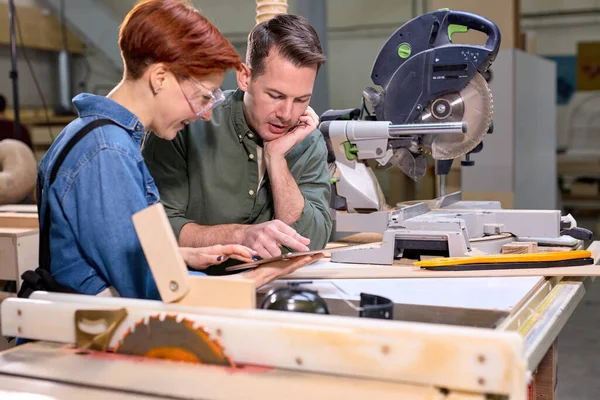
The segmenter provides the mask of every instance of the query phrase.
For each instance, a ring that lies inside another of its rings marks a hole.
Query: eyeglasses
[[[200,116],[208,112],[222,103],[226,99],[220,88],[214,89],[208,89],[201,83],[193,78],[189,77],[185,79],[178,79],[181,88],[183,93],[190,105],[196,116]]]

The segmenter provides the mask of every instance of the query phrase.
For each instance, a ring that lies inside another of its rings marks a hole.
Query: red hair
[[[199,78],[207,74],[224,72],[231,68],[239,69],[242,61],[234,47],[208,19],[199,13],[194,7],[179,0],[142,0],[137,3],[124,19],[119,31],[119,44],[126,69],[126,76],[133,79],[140,79],[148,65],[162,61],[175,74]]]

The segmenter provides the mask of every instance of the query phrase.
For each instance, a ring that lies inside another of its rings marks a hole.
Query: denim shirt
[[[68,125],[59,135],[39,164],[38,178],[43,185],[43,201],[40,212],[40,222],[44,221],[45,207],[49,204],[50,220],[50,237],[51,273],[58,282],[86,294],[95,295],[110,287],[116,290],[121,297],[152,299],[161,299],[133,225],[132,215],[159,200],[158,190],[144,162],[140,149],[145,129],[136,116],[120,105],[105,97],[88,94],[79,94],[72,100],[80,116]],[[52,186],[48,187],[52,166],[65,145],[83,126],[96,119],[109,119],[117,123],[102,126],[91,131],[73,147],[63,163]]]

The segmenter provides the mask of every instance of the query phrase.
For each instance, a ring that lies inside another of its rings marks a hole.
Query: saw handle
[[[501,34],[498,26],[484,17],[471,13],[463,11],[449,10],[441,31],[443,35],[438,36],[438,40],[441,40],[445,43],[438,43],[441,44],[452,44],[448,32],[449,25],[461,25],[466,27],[486,34],[488,38],[484,47],[491,52],[493,56],[490,61],[494,60],[499,50],[501,42]]]

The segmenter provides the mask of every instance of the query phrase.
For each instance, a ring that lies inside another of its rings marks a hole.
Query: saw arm
[[[401,157],[405,150],[419,157],[419,153],[417,140],[420,136],[433,135],[464,135],[468,129],[467,122],[404,124],[392,124],[388,121],[354,121],[327,121],[320,124],[320,129],[329,140],[335,154],[337,162],[353,168],[358,161],[373,159],[381,166],[394,166],[399,168],[405,173],[417,181],[425,172],[425,159],[421,157],[423,164],[413,161],[408,157]]]

